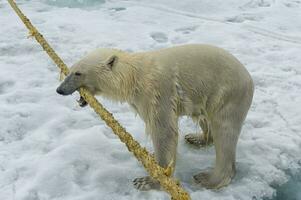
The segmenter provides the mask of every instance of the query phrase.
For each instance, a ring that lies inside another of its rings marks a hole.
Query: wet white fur
[[[218,188],[229,184],[235,173],[235,162],[236,146],[243,122],[249,109],[253,95],[253,81],[245,68],[234,56],[219,48],[208,45],[201,45],[195,44],[180,46],[148,52],[129,53],[113,49],[97,49],[86,56],[72,67],[71,72],[79,71],[85,75],[83,85],[95,94],[100,94],[114,100],[128,102],[145,122],[147,133],[151,135],[155,151],[155,157],[160,165],[164,167],[171,163],[175,164],[178,139],[178,120],[179,116],[187,115],[196,120],[204,118],[209,122],[216,152],[216,161],[214,169],[207,173],[201,173],[195,176],[196,181],[208,188]],[[110,69],[105,63],[113,56],[115,60]]]

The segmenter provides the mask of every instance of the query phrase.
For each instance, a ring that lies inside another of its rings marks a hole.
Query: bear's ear
[[[106,67],[107,65],[111,70],[117,62],[118,61],[118,57],[115,55],[114,55],[110,57],[106,60],[105,65],[106,63]]]

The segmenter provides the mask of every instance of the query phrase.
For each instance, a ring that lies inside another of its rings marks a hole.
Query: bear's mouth
[[[88,104],[87,103],[81,95],[79,100],[77,100],[77,101],[80,107],[84,107]]]
[[[80,97],[77,101],[79,105],[79,106],[84,107],[88,104],[81,95]],[[92,94],[96,94],[94,93],[100,94],[101,92],[101,90],[96,91],[98,92],[92,92]],[[88,91],[92,91],[88,89],[90,88],[86,88]],[[80,90],[78,89],[77,89],[78,91]]]

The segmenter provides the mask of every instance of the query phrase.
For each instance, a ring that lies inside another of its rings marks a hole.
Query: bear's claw
[[[135,188],[139,190],[144,191],[153,190],[151,189],[159,190],[161,187],[158,181],[157,181],[153,179],[149,176],[147,176],[145,177],[137,178],[133,180],[133,184]]]
[[[185,137],[186,142],[197,147],[201,147],[208,146],[214,143],[213,142],[211,139],[207,139],[200,134],[187,134]]]

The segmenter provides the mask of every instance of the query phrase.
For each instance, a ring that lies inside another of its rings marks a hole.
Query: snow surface
[[[180,119],[180,133],[176,176],[191,195],[192,199],[233,200],[243,200],[269,198],[275,195],[275,188],[289,180],[289,174],[299,172],[301,161],[301,13],[301,2],[297,0],[190,0],[183,1],[169,0],[128,0],[121,1],[65,0],[17,1],[25,13],[69,66],[89,51],[99,47],[114,47],[129,51],[144,51],[188,43],[207,43],[223,47],[232,53],[244,63],[254,79],[256,87],[254,101],[243,128],[237,151],[237,175],[229,186],[218,191],[203,189],[193,184],[192,175],[213,165],[215,157],[213,147],[199,150],[188,147],[183,140],[185,133],[199,131],[189,118]],[[159,191],[141,192],[134,189],[131,182],[135,177],[147,175],[144,169],[89,107],[82,109],[76,104],[77,94],[69,97],[60,96],[54,92],[59,83],[58,69],[33,39],[27,39],[27,30],[5,0],[0,0],[0,134],[0,200],[40,200],[53,199],[57,200],[140,199],[170,199],[167,194]],[[145,137],[143,122],[135,116],[126,104],[119,104],[99,98],[105,105],[138,141],[152,152],[151,141]]]

